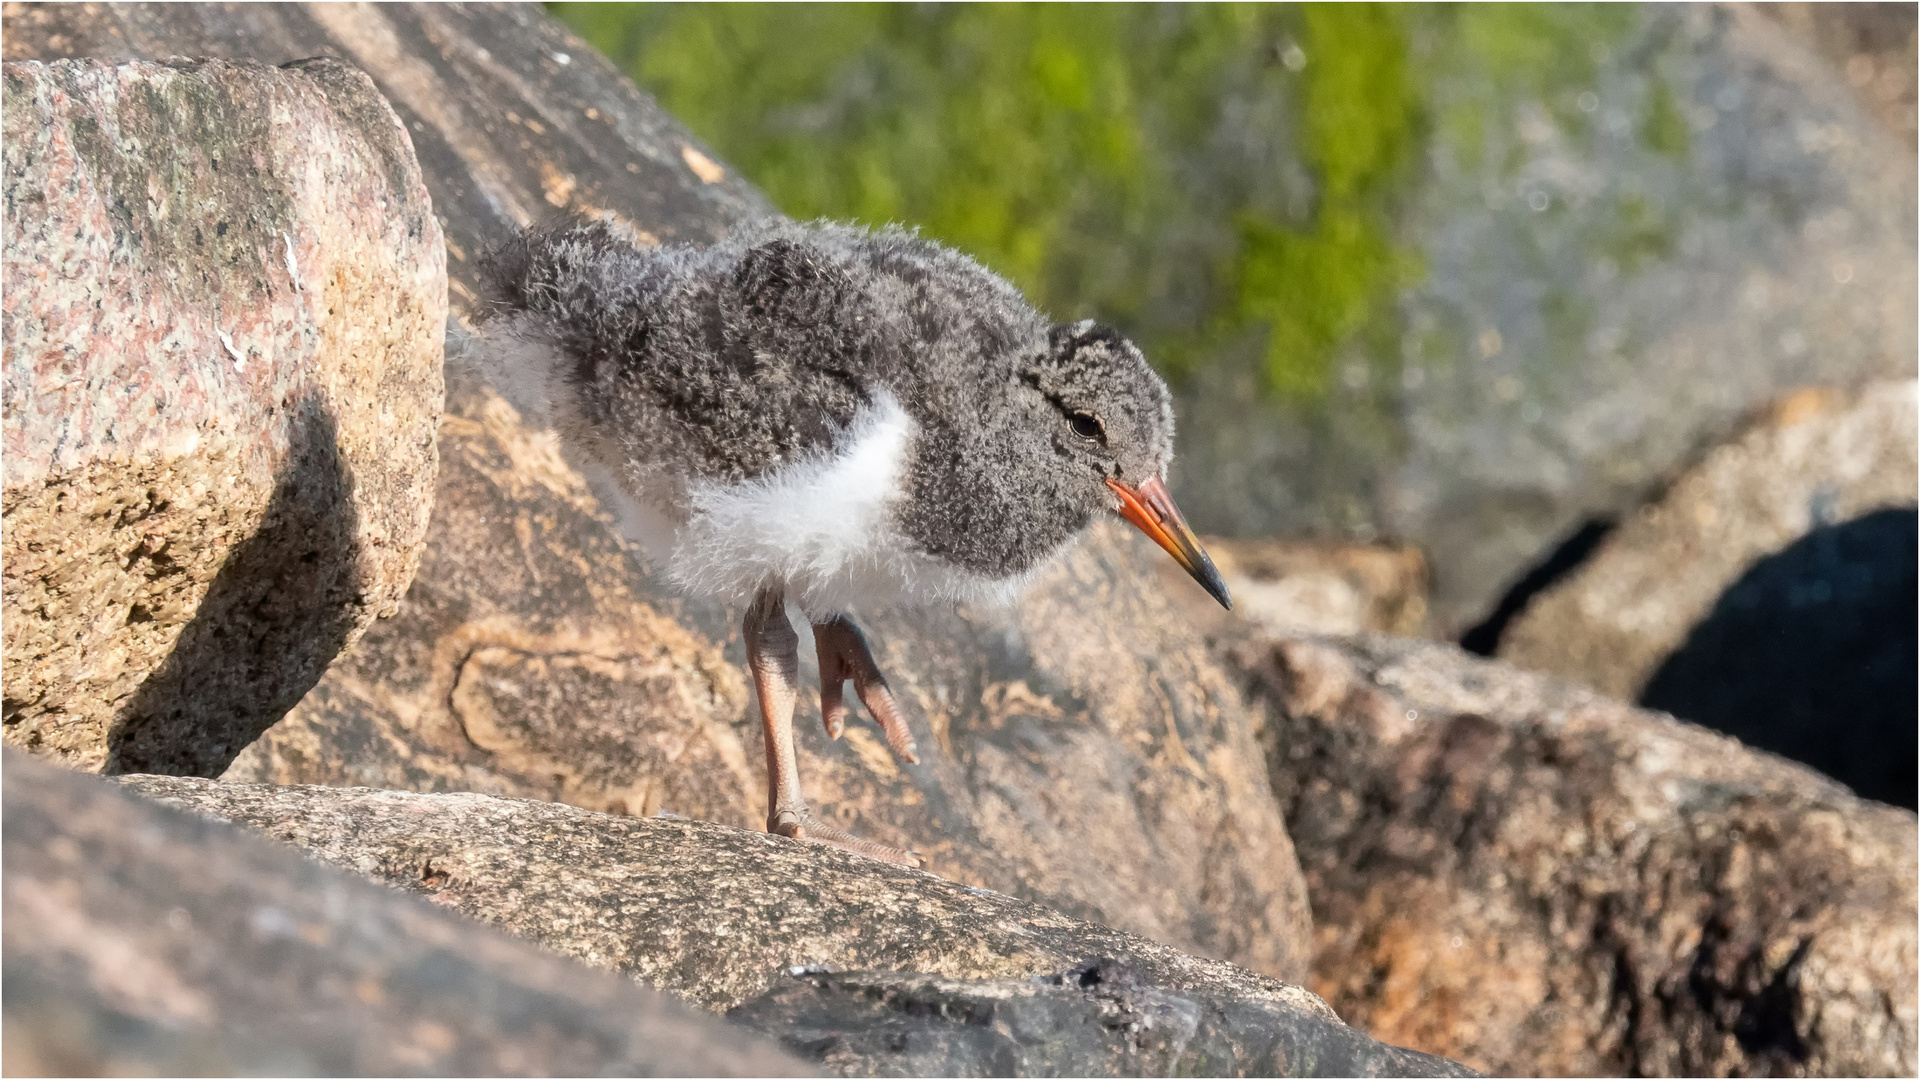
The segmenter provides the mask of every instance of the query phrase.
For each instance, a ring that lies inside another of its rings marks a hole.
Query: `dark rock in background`
[[[7,1075],[796,1075],[807,1067],[758,1037],[659,994],[309,859],[249,832],[126,795],[109,781],[63,772],[7,751],[4,783],[4,981],[0,1001]]]
[[[1815,766],[1872,798],[1914,805],[1920,699],[1916,699],[1914,505],[1920,494],[1920,413],[1912,380],[1874,384],[1854,393],[1806,389],[1773,403],[1610,533],[1578,569],[1534,597],[1502,637],[1498,655],[1514,664],[1574,679],[1613,697],[1667,710]]]
[[[1379,1039],[1447,1056],[1499,1075],[1911,1075],[1920,1049],[1920,872],[1914,814],[1860,799],[1818,774],[1707,731],[1443,645],[1368,636],[1352,639],[1255,639],[1228,646],[1269,708],[1266,736],[1274,783],[1307,874],[1320,941],[1312,984],[1343,1016]]]
[[[840,1073],[972,1075],[1014,1065],[1020,1074],[1134,1075],[1138,1066],[1205,1075],[1372,1073],[1457,1075],[1451,1063],[1380,1045],[1342,1024],[1320,1000],[1294,986],[994,893],[832,849],[708,823],[594,814],[574,807],[462,793],[436,795],[359,789],[267,786],[164,777],[128,777],[123,787],[173,806],[260,829],[323,860],[405,889],[585,961],[622,972],[731,1015]],[[1115,981],[1094,993],[1056,977],[1097,962]],[[884,1030],[879,1009],[922,1014],[921,1035]],[[1161,1018],[1131,1031],[1108,1031],[1114,1010],[1133,1008]],[[794,975],[795,969],[862,969],[865,976]]]
[[[1284,1009],[1262,1000],[1172,993],[1145,983],[1122,962],[1103,958],[1053,976],[1021,980],[961,980],[886,972],[796,972],[762,997],[729,1011],[731,1019],[774,1034],[794,1052],[847,1076],[1475,1076],[1453,1062],[1374,1042],[1353,1029],[1327,1023],[1303,1032]]]
[[[1223,362],[1182,396],[1182,448],[1173,483],[1197,528],[1244,537],[1285,533],[1396,539],[1421,546],[1433,567],[1433,632],[1452,638],[1484,618],[1519,577],[1587,519],[1620,517],[1752,407],[1797,386],[1910,375],[1916,362],[1916,192],[1912,129],[1889,129],[1842,72],[1754,5],[1644,5],[1635,9],[1625,33],[1572,44],[1585,54],[1539,86],[1495,64],[1454,71],[1427,88],[1426,107],[1436,122],[1400,229],[1423,263],[1422,279],[1400,298],[1398,341],[1356,343],[1322,412],[1276,413],[1238,365]],[[1916,63],[1910,31],[1886,62],[1910,75]]]
[[[1162,597],[1153,545],[1116,524],[1095,532],[1012,609],[873,613],[863,622],[926,755],[922,766],[898,766],[865,722],[834,743],[803,712],[798,726],[803,781],[813,803],[873,840],[923,851],[938,872],[1280,977],[1304,978],[1311,949],[1306,896],[1238,688]],[[751,826],[764,820],[761,737],[747,695],[735,613],[672,598],[646,573],[549,441],[525,428],[488,390],[450,385],[438,498],[422,569],[399,613],[346,655],[291,716],[238,761],[229,778],[499,792],[646,815],[661,811]],[[330,52],[366,67],[410,128],[447,237],[453,308],[463,313],[473,294],[472,260],[511,226],[559,209],[613,213],[658,239],[708,239],[770,207],[584,44],[534,7],[128,6],[9,8],[7,53],[196,53],[276,59]]]
[[[4,740],[83,769],[216,774],[313,686],[332,659],[400,600],[422,556],[435,474],[446,301],[445,245],[407,135],[368,77],[343,63],[324,59],[280,69],[253,62],[10,62],[5,66],[4,449]]]

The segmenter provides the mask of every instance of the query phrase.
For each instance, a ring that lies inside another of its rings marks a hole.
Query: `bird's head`
[[[1023,379],[1051,408],[1038,410],[1059,460],[1089,499],[1114,510],[1165,549],[1209,594],[1230,610],[1232,600],[1218,572],[1179,511],[1165,486],[1165,473],[1172,456],[1173,416],[1169,391],[1136,346],[1110,328],[1088,321],[1053,327],[1046,352],[1024,372]]]

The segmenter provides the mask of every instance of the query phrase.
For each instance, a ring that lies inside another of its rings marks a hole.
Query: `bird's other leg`
[[[859,698],[880,725],[894,754],[910,763],[918,764],[916,743],[909,730],[860,630],[843,615],[812,623],[820,670],[822,717],[828,736],[838,739],[843,732],[848,709],[843,698],[844,682],[851,678]]]
[[[811,817],[801,793],[792,721],[798,694],[798,638],[785,614],[782,591],[776,588],[762,588],[749,605],[743,624],[743,635],[759,701],[767,756],[769,818],[767,831],[793,838],[819,842],[902,865],[918,866],[918,859],[911,853],[867,841]]]

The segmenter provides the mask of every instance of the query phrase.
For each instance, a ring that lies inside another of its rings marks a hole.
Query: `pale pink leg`
[[[862,839],[811,817],[801,794],[792,722],[798,691],[798,639],[785,615],[782,593],[776,589],[761,589],[749,607],[742,626],[748,657],[758,694],[766,745],[769,794],[768,832],[825,844],[902,865],[919,866],[919,859],[911,853]],[[907,742],[909,756],[913,746],[910,737]]]

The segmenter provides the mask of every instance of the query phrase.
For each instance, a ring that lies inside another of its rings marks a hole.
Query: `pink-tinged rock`
[[[281,67],[220,61],[7,63],[4,68],[4,311],[3,540],[5,741],[80,769],[218,775],[237,752],[285,713],[376,616],[392,612],[419,564],[434,488],[446,301],[445,246],[407,133],[365,73],[321,58]]]
[[[1816,772],[1692,725],[1443,644],[1365,635],[1344,638],[1250,636],[1227,646],[1254,697],[1269,708],[1263,733],[1272,779],[1310,888],[1317,946],[1311,985],[1346,1020],[1378,1040],[1446,1056],[1497,1076],[1913,1076],[1920,1061],[1920,869],[1914,812],[1860,799]]]

